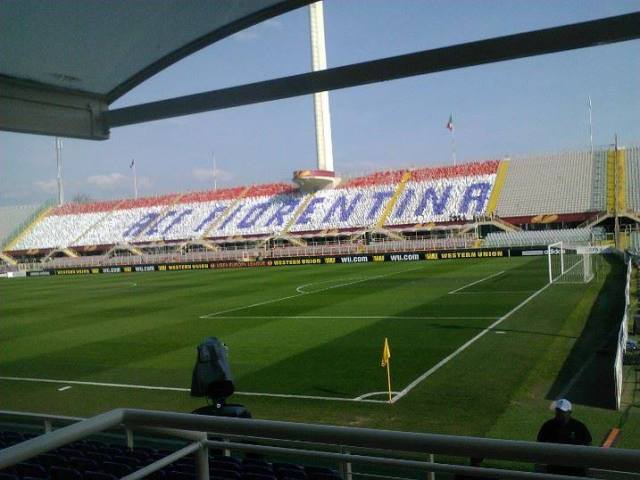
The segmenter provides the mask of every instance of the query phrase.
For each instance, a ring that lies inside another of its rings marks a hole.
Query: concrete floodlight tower
[[[334,169],[329,98],[328,91],[314,93],[315,126],[316,130],[317,164],[317,170],[301,170],[294,172],[294,180],[304,190],[315,190],[336,184],[339,180],[335,176]],[[323,2],[319,1],[309,5],[311,47],[312,71],[326,70],[327,66],[324,27]]]
[[[317,167],[319,170],[334,171],[333,162],[331,124],[329,102],[329,96],[327,91],[314,93],[315,118],[316,130],[317,158]],[[309,5],[310,20],[310,27],[312,62],[312,71],[326,70],[327,66],[324,25],[323,2],[319,1]]]

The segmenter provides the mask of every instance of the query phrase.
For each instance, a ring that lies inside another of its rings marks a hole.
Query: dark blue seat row
[[[83,440],[35,457],[11,468],[0,471],[0,480],[25,480],[30,479],[53,480],[109,480],[121,477],[171,454],[174,450],[137,447],[133,450],[124,446],[107,444],[93,440]],[[335,470],[324,467],[302,466],[290,463],[269,462],[260,457],[248,455],[243,460],[233,457],[224,456],[216,452],[210,456],[210,473],[213,479],[228,480],[342,480]],[[194,456],[189,456],[175,462],[150,476],[152,480],[184,479],[189,480],[196,478],[196,462]],[[0,432],[0,449],[18,443],[36,435],[16,432]]]

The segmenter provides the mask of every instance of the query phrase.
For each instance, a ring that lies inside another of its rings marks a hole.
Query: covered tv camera
[[[226,347],[217,337],[207,337],[197,348],[197,359],[193,370],[191,388],[191,396],[202,397],[209,397],[216,401],[225,399],[235,392],[235,387],[228,360],[227,351]]]
[[[210,405],[197,409],[193,413],[209,415],[238,417],[251,418],[249,411],[241,405],[226,405],[226,399],[235,392],[235,386],[228,359],[227,346],[216,337],[207,337],[197,348],[197,358],[192,372],[191,396],[200,397],[209,397],[215,405]]]

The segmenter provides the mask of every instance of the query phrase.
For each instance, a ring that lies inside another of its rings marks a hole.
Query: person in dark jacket
[[[575,419],[571,418],[572,408],[571,402],[566,399],[560,399],[555,402],[555,414],[554,418],[547,421],[543,424],[538,433],[537,441],[542,442],[591,446],[592,439],[591,435],[585,424]],[[587,472],[586,467],[580,466],[571,466],[547,465],[547,473],[580,476],[586,476]]]

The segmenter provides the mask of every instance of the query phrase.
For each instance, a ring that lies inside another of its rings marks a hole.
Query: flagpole
[[[455,136],[454,131],[455,129],[453,121],[453,117],[452,112],[446,125],[446,128],[450,131],[451,137],[451,151],[453,166],[455,167],[457,163],[456,155],[456,151]]]
[[[451,140],[452,156],[453,166],[456,166],[457,162],[456,153],[456,145],[455,140],[454,127],[452,126],[450,130],[451,134]]]
[[[386,366],[387,368],[388,388],[389,403],[392,403],[392,391],[391,387],[390,368],[390,359],[389,359]]]
[[[135,159],[132,160],[132,165],[134,181],[134,198],[137,199],[138,197],[137,178],[136,170]]]
[[[590,135],[590,140],[591,156],[593,157],[594,150],[593,143],[593,136],[592,115],[592,104],[591,97],[589,94],[589,115]]]
[[[381,366],[386,367],[387,372],[389,403],[392,403],[392,391],[391,387],[390,366],[390,362],[391,354],[387,336],[385,337],[383,347],[383,351],[382,355]]]

